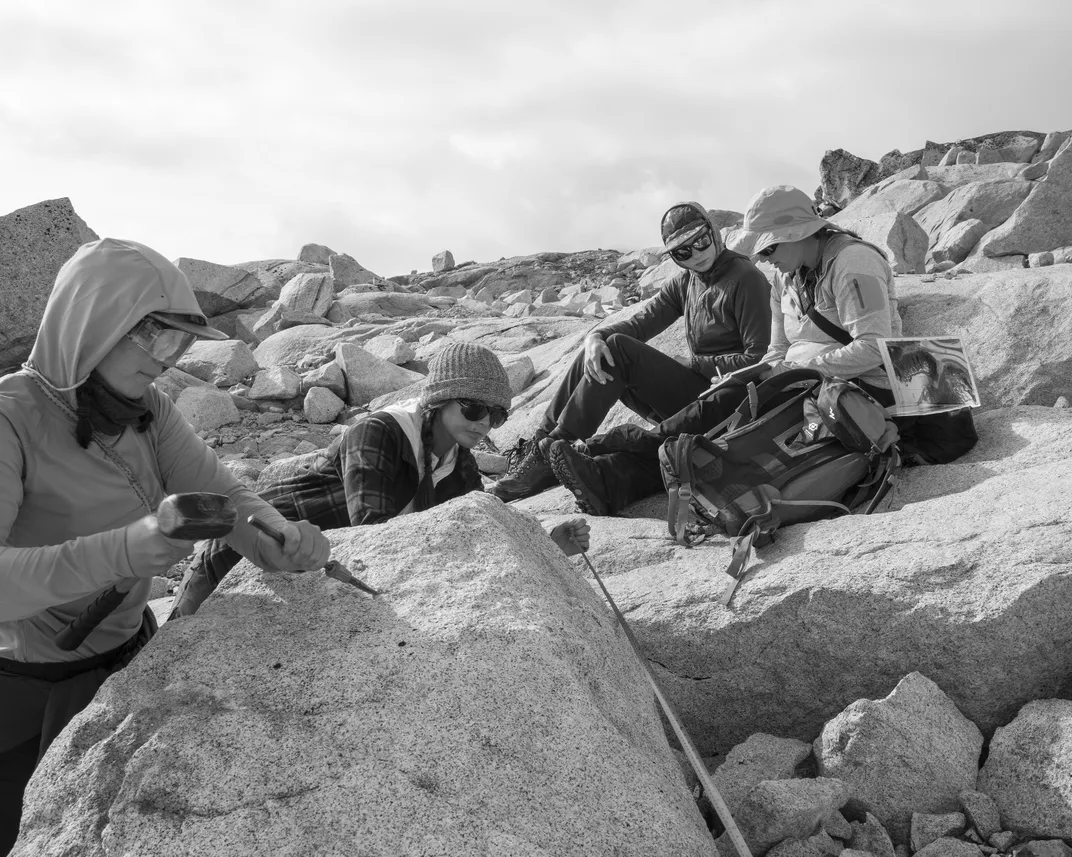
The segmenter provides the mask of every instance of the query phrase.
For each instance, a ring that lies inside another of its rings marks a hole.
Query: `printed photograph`
[[[980,406],[980,399],[973,372],[962,339],[953,337],[935,338],[901,338],[879,339],[879,345],[886,371],[891,383],[895,404],[887,409],[894,416],[905,416],[936,413]]]

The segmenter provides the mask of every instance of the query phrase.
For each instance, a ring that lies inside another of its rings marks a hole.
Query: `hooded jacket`
[[[619,333],[646,342],[684,315],[687,344],[691,352],[690,368],[709,379],[759,362],[769,347],[771,332],[770,282],[749,259],[724,247],[719,230],[713,226],[705,209],[697,203],[689,203],[710,227],[715,245],[720,250],[711,268],[701,273],[684,268],[670,280],[632,317],[591,332],[605,339]]]
[[[106,354],[149,312],[169,312],[203,316],[185,276],[160,254],[136,242],[105,238],[82,246],[60,270],[27,364],[19,372],[0,378],[0,658],[31,662],[73,661],[106,652],[124,643],[139,629],[152,580],[140,579],[120,607],[102,622],[76,651],[62,652],[52,638],[103,590],[145,565],[127,543],[124,528],[148,513],[125,476],[95,442],[83,450],[74,437],[74,421],[42,390],[42,383],[74,408],[75,391]],[[200,439],[167,397],[150,385],[145,398],[155,418],[146,433],[125,429],[111,446],[139,480],[154,508],[167,494],[206,490],[230,496],[238,508],[238,525],[228,539],[230,545],[257,564],[271,569],[257,548],[257,532],[243,522],[251,513],[278,527],[284,523],[282,516],[240,483]]]

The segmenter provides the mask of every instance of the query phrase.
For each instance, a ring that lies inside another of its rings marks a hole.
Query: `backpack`
[[[773,540],[773,532],[781,525],[810,521],[860,510],[869,515],[888,492],[900,462],[897,430],[881,405],[853,382],[824,376],[811,369],[794,369],[747,387],[747,398],[728,419],[703,435],[685,434],[665,441],[659,451],[662,476],[669,495],[668,524],[671,535],[686,547],[697,542],[686,534],[690,509],[702,522],[721,530],[734,539],[732,559],[726,573],[732,578],[721,600],[727,605],[754,549]]]

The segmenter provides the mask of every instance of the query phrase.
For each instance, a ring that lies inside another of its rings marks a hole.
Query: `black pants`
[[[595,456],[602,474],[609,507],[612,512],[616,512],[635,502],[664,490],[658,456],[659,448],[666,439],[683,434],[703,434],[729,417],[747,396],[747,386],[730,382],[709,397],[699,401],[694,400],[653,428],[645,429],[630,425],[621,425],[587,442],[589,454]]]
[[[127,643],[108,652],[82,661],[49,663],[25,663],[0,659],[0,761],[0,855],[7,855],[18,837],[24,789],[45,751],[70,720],[87,706],[108,676],[125,666],[156,631],[156,621],[147,607],[141,629]]]
[[[691,402],[711,384],[706,377],[645,343],[623,334],[613,334],[605,340],[615,365],[602,367],[613,379],[603,384],[589,380],[584,374],[584,351],[578,354],[555,394],[545,414],[540,430],[544,434],[571,440],[591,438],[614,404],[619,401],[644,418],[657,423],[672,417]]]
[[[633,503],[664,490],[658,458],[659,448],[666,439],[680,435],[706,433],[729,417],[746,398],[747,386],[729,383],[702,401],[694,401],[650,430],[628,425],[618,426],[606,433],[587,442],[589,454],[595,456],[603,477],[609,507],[613,513]],[[938,464],[952,461],[969,451],[978,440],[970,408],[950,413],[893,418],[901,436],[900,445],[906,464]],[[857,384],[884,406],[895,403],[892,391],[857,380]]]

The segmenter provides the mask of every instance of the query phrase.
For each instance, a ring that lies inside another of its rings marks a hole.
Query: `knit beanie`
[[[508,410],[510,406],[512,397],[508,376],[497,356],[488,348],[471,343],[459,342],[446,346],[431,360],[420,399],[421,404],[425,406],[441,403],[455,399],[470,399]]]

